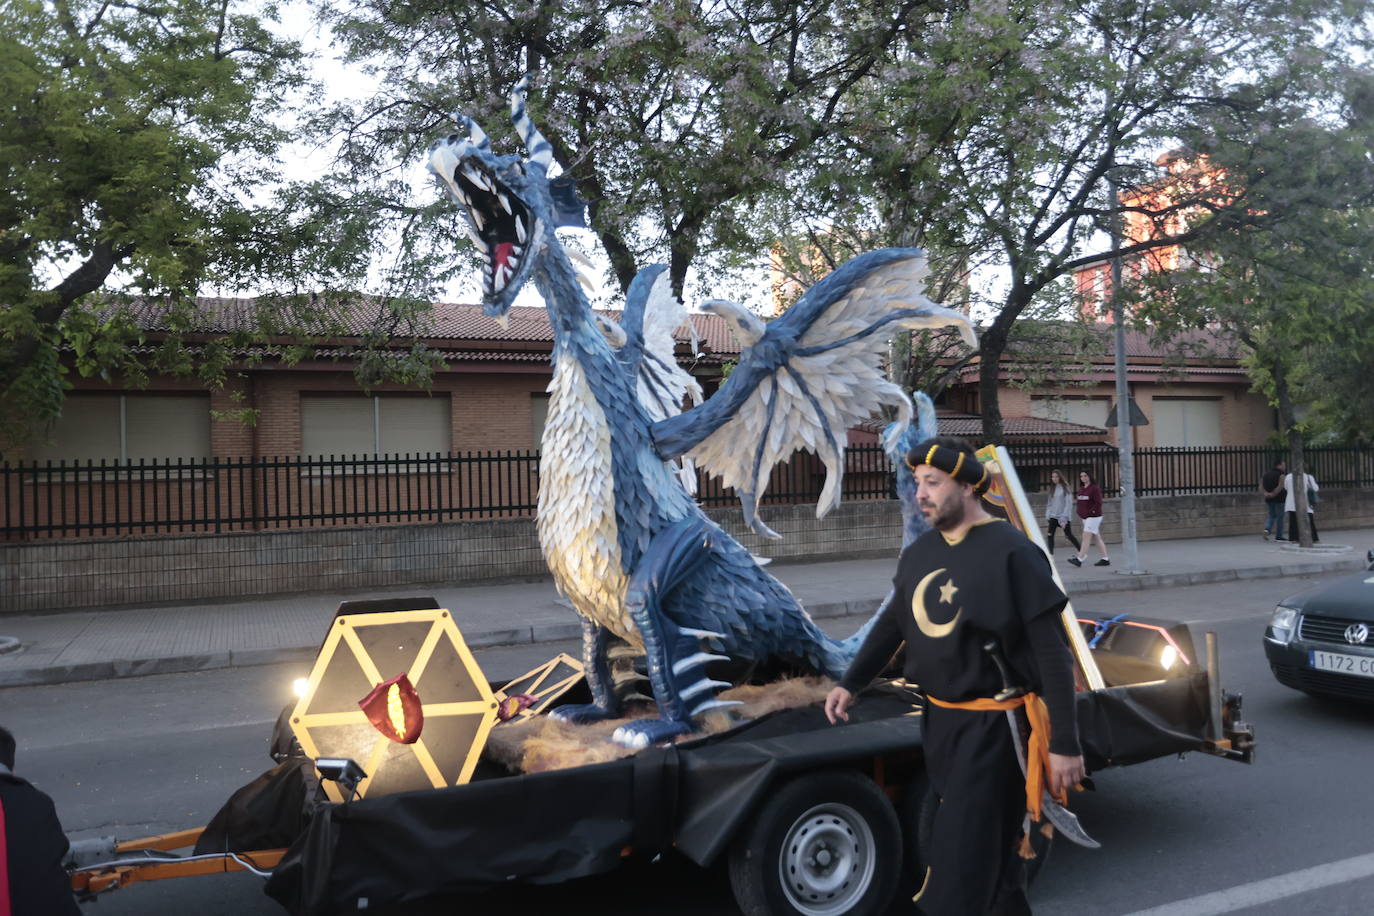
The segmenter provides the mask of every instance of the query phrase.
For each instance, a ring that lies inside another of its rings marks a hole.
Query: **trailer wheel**
[[[895,889],[902,860],[900,827],[894,809],[877,785],[857,772],[837,770],[805,775],[786,784],[756,812],[752,823],[736,837],[729,856],[729,875],[736,899],[745,916],[873,916],[883,912]]]

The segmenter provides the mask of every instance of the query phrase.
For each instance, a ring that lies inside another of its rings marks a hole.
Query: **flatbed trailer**
[[[612,871],[631,855],[652,856],[674,851],[704,868],[726,861],[737,901],[746,916],[814,916],[882,913],[902,882],[922,873],[924,834],[937,801],[924,775],[919,689],[894,678],[863,692],[847,723],[831,726],[816,703],[783,709],[712,734],[612,760],[523,775],[477,757],[495,721],[496,698],[514,695],[479,678],[475,690],[429,708],[474,716],[468,756],[444,771],[435,753],[415,754],[439,786],[383,793],[380,778],[366,773],[396,748],[372,732],[366,761],[356,761],[372,790],[353,798],[355,786],[316,746],[311,720],[345,730],[360,712],[311,714],[306,701],[283,712],[273,742],[276,767],[236,793],[205,829],[128,843],[82,841],[73,848],[73,888],[85,896],[156,878],[247,868],[266,877],[265,891],[297,916],[315,916],[402,907],[409,902],[516,882],[549,884]],[[1155,618],[1076,614],[1070,605],[1064,619],[1078,666],[1077,719],[1088,772],[1194,751],[1248,764],[1254,752],[1254,730],[1241,720],[1241,699],[1222,691],[1215,637],[1209,633],[1199,654],[1187,626]],[[312,672],[310,689],[318,692],[343,646],[362,651],[367,627],[389,613],[410,636],[410,675],[450,680],[464,669],[479,672],[447,613],[429,598],[341,605]],[[997,482],[1009,520],[1039,542],[1017,479],[999,469]],[[560,703],[585,701],[585,685],[569,676],[524,714],[542,714]],[[382,685],[382,666],[361,658],[364,682]],[[191,854],[171,859],[173,849],[194,845]]]

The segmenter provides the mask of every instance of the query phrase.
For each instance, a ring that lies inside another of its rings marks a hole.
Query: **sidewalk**
[[[577,617],[547,581],[466,587],[413,587],[363,592],[260,597],[241,601],[150,608],[0,617],[0,637],[18,638],[21,650],[0,654],[0,687],[47,684],[312,660],[340,600],[415,595],[432,596],[451,611],[471,648],[573,639],[581,635]],[[1145,576],[1120,575],[1120,552],[1112,554],[1116,566],[1073,568],[1066,563],[1066,549],[1055,555],[1060,574],[1070,595],[1364,569],[1366,550],[1374,546],[1374,528],[1324,532],[1323,548],[1349,544],[1350,550],[1304,553],[1254,536],[1146,542],[1138,550]],[[790,587],[816,619],[871,613],[886,594],[895,565],[894,558],[772,565],[769,569]]]

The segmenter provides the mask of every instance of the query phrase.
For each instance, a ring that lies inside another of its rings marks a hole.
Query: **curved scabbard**
[[[1090,836],[1082,826],[1077,816],[1055,800],[1049,791],[1043,791],[1041,800],[1042,812],[1052,825],[1067,839],[1077,845],[1093,849],[1100,848],[1101,844]],[[1007,710],[1007,718],[1012,732],[1013,742],[1019,764],[1024,777],[1026,770],[1026,751],[1016,710]]]

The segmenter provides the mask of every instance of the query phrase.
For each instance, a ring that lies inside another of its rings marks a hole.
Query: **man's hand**
[[[1048,789],[1053,797],[1061,798],[1071,789],[1084,779],[1086,775],[1084,759],[1081,755],[1071,756],[1049,753]],[[829,700],[827,700],[827,710],[829,706]]]
[[[842,720],[847,722],[849,717],[847,711],[853,701],[854,697],[852,693],[843,687],[835,686],[828,695],[825,702],[825,712],[830,724],[836,724]]]

